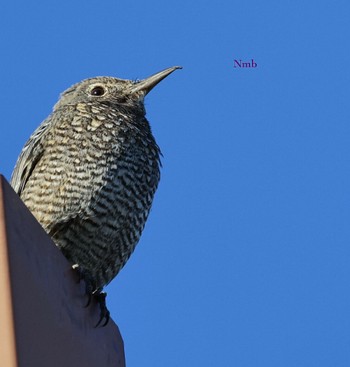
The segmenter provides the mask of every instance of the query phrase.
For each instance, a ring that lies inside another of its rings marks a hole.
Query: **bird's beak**
[[[139,82],[132,86],[130,91],[132,95],[133,94],[139,92],[143,92],[145,97],[157,84],[177,69],[182,69],[182,67],[180,66],[175,66],[166,69],[155,74]]]

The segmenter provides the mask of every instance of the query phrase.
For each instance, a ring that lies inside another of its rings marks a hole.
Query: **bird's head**
[[[75,105],[79,103],[101,103],[113,106],[136,107],[143,107],[144,97],[162,80],[174,71],[182,67],[176,66],[159,72],[143,80],[137,81],[128,80],[111,77],[97,77],[84,80],[74,85],[62,93],[60,100],[55,104],[54,111],[69,105]]]

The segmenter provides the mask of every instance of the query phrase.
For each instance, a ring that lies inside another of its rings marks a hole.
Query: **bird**
[[[139,240],[149,214],[154,196],[160,179],[161,151],[152,133],[150,125],[146,117],[144,98],[157,84],[173,72],[183,67],[175,66],[158,72],[143,80],[131,80],[112,77],[93,77],[75,84],[62,93],[52,112],[32,134],[20,153],[11,177],[11,186],[71,264],[86,282],[86,292],[90,298],[95,296],[100,304],[100,319],[96,326],[104,320],[107,325],[110,315],[105,303],[106,294],[102,289],[113,280],[128,260]]]

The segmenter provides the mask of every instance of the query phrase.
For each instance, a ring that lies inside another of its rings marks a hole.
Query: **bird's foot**
[[[99,326],[101,325],[101,326],[103,327],[107,325],[109,321],[110,317],[110,313],[106,305],[106,298],[107,294],[106,292],[102,292],[101,289],[99,289],[95,291],[94,290],[93,295],[99,304],[100,310],[100,316],[99,320],[95,326],[95,328]],[[100,323],[104,320],[105,320],[103,324]]]
[[[100,316],[99,320],[95,326],[95,328],[101,325],[102,327],[106,326],[108,324],[110,317],[110,313],[106,305],[106,297],[107,295],[104,291],[103,293],[101,288],[95,289],[94,282],[92,278],[89,273],[79,266],[79,264],[73,264],[72,269],[78,273],[78,280],[79,284],[83,279],[85,283],[85,293],[88,297],[88,301],[84,307],[88,307],[91,302],[93,296],[96,300],[100,308]],[[103,320],[105,320],[103,324],[101,324]]]
[[[80,283],[83,279],[85,283],[85,293],[88,297],[88,300],[85,306],[86,307],[87,307],[91,304],[92,295],[94,291],[94,284],[93,280],[87,271],[86,271],[78,264],[74,264],[72,267],[73,270],[77,272],[78,276],[78,283]]]

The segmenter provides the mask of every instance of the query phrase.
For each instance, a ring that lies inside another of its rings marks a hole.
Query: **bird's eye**
[[[90,92],[91,95],[96,96],[102,96],[104,95],[106,91],[105,90],[102,86],[97,86],[93,88]]]

